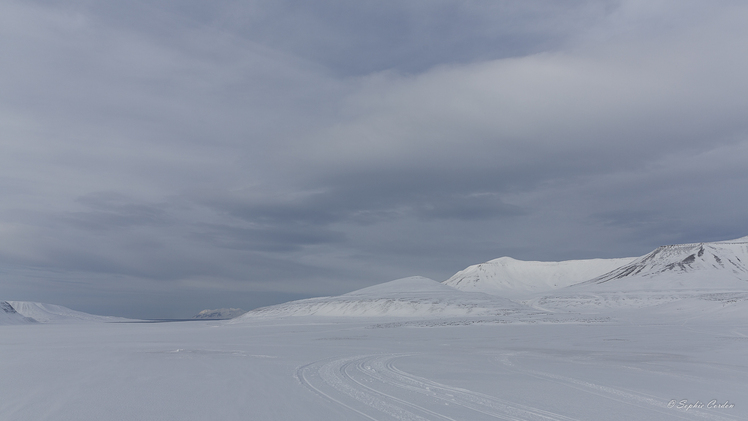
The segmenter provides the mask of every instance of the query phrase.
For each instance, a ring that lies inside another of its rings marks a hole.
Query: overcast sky
[[[135,317],[190,317],[202,309],[228,307],[252,308],[305,297],[338,294],[406,276],[421,275],[441,281],[469,265],[506,255],[523,260],[557,260],[640,256],[663,244],[731,239],[748,235],[748,4],[743,1],[674,1],[330,0],[137,0],[122,2],[88,0],[0,1],[0,299],[49,302],[88,312]]]

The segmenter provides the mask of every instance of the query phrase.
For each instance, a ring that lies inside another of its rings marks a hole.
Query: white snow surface
[[[64,323],[119,322],[132,321],[132,319],[118,317],[94,315],[74,310],[58,305],[33,302],[17,301],[7,301],[19,314],[41,323]]]
[[[313,316],[344,317],[416,317],[443,316],[496,315],[525,310],[526,307],[507,299],[486,294],[461,291],[427,278],[417,276],[400,279],[369,287],[338,296],[330,297],[321,297],[295,301],[253,310],[233,320],[238,323],[260,317]]]
[[[343,295],[352,297],[356,296],[385,297],[399,297],[403,295],[436,294],[436,295],[453,294],[455,289],[428,278],[420,276],[412,276],[383,283],[360,289]]]
[[[608,309],[608,316],[571,321],[558,315],[558,322],[514,323],[519,313],[506,316],[451,317],[440,314],[427,319],[339,317],[254,318],[240,323],[201,321],[161,323],[96,323],[0,325],[0,390],[0,420],[43,421],[157,420],[162,421],[234,420],[421,421],[469,420],[564,421],[597,420],[677,421],[690,420],[735,421],[748,419],[744,390],[748,381],[748,307],[745,300],[731,303],[714,301],[724,309],[701,308],[706,301],[681,301],[681,309],[645,308],[635,312]]]
[[[636,258],[594,259],[561,261],[557,262],[531,261],[521,261],[506,256],[480,264],[471,266],[457,273],[444,282],[444,284],[464,291],[479,292],[513,298],[525,296],[529,294],[557,289],[592,279],[632,262]]]

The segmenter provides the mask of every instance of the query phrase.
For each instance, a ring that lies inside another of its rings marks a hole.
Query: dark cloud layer
[[[210,307],[254,307],[306,296],[336,294],[415,273],[442,280],[468,265],[505,255],[523,259],[545,260],[642,255],[660,244],[728,239],[748,234],[745,216],[748,150],[748,62],[744,50],[748,9],[742,2],[648,1],[365,1],[356,3],[281,1],[137,1],[124,3],[73,1],[4,2],[0,7],[0,142],[0,298],[51,302],[100,313],[142,317],[186,317]]]

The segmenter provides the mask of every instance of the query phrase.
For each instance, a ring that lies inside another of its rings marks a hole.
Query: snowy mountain
[[[234,320],[239,321],[260,317],[311,316],[346,316],[367,317],[386,316],[417,317],[437,315],[448,316],[502,315],[523,310],[527,307],[506,299],[477,292],[464,292],[425,277],[409,277],[365,288],[339,296],[311,298],[253,310]]]
[[[192,318],[196,319],[215,320],[220,320],[231,319],[239,316],[247,312],[239,308],[222,308],[212,310],[208,309],[200,311],[200,312]]]
[[[596,259],[562,261],[558,262],[524,261],[518,260],[508,257],[503,257],[483,263],[471,266],[457,273],[442,283],[463,291],[480,292],[512,298],[524,296],[528,294],[554,290],[585,281],[607,273],[631,262],[636,258]]]
[[[748,236],[735,240],[706,243],[698,243],[662,246],[652,252],[614,270],[579,285],[579,287],[590,287],[597,290],[604,289],[683,290],[744,289],[748,288]]]
[[[0,325],[9,325],[24,324],[35,323],[36,321],[22,315],[17,312],[11,304],[5,301],[0,301]]]
[[[659,310],[666,313],[698,309],[702,312],[714,312],[729,306],[736,315],[734,308],[744,308],[748,293],[748,236],[735,240],[662,246],[647,254],[625,265],[587,281],[551,292],[547,292],[528,299],[525,303],[547,311],[602,311],[606,309],[632,309],[658,306]]]
[[[132,320],[127,318],[94,315],[69,309],[69,308],[57,305],[32,302],[16,301],[8,301],[8,303],[21,315],[32,319],[41,323],[70,323],[93,322],[122,322]]]
[[[522,261],[505,257],[469,267],[442,283],[421,277],[404,278],[333,297],[322,297],[296,301],[254,310],[234,319],[238,321],[261,317],[312,316],[393,316],[410,317],[481,316],[526,313],[529,307],[545,312],[563,312],[599,313],[610,310],[632,309],[664,305],[686,299],[705,314],[726,306],[743,308],[748,296],[748,237],[730,241],[663,246],[644,256],[636,258],[576,260],[557,262]],[[661,308],[666,313],[677,312],[690,306],[670,305]]]

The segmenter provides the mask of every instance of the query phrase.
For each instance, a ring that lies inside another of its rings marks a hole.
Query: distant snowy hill
[[[253,310],[233,320],[239,322],[257,317],[313,316],[344,316],[365,317],[388,316],[422,317],[435,315],[449,316],[500,315],[523,310],[527,307],[506,299],[481,293],[463,292],[425,277],[409,277],[377,285],[334,297],[323,297],[301,300]]]
[[[131,319],[116,317],[94,315],[69,309],[69,308],[57,305],[32,302],[16,301],[8,301],[14,310],[23,316],[33,319],[41,323],[70,323],[93,322],[117,322],[130,321]]]
[[[595,259],[562,261],[558,262],[526,261],[518,260],[508,257],[503,257],[483,263],[471,266],[457,273],[442,283],[463,291],[480,292],[512,298],[524,296],[528,294],[554,290],[592,279],[632,262],[636,258]]]
[[[11,304],[5,301],[0,301],[0,325],[11,325],[24,324],[35,323],[36,321],[22,315],[17,312]]]
[[[215,320],[220,320],[231,319],[239,316],[247,312],[239,308],[223,308],[221,309],[216,309],[212,310],[208,309],[200,311],[200,312],[192,318],[196,319]]]
[[[534,307],[549,311],[601,311],[607,309],[637,308],[657,306],[662,312],[669,313],[699,308],[701,312],[730,307],[735,314],[736,308],[744,308],[748,290],[748,236],[734,240],[705,243],[697,243],[663,246],[612,271],[584,282],[551,292],[540,294],[524,302]]]

